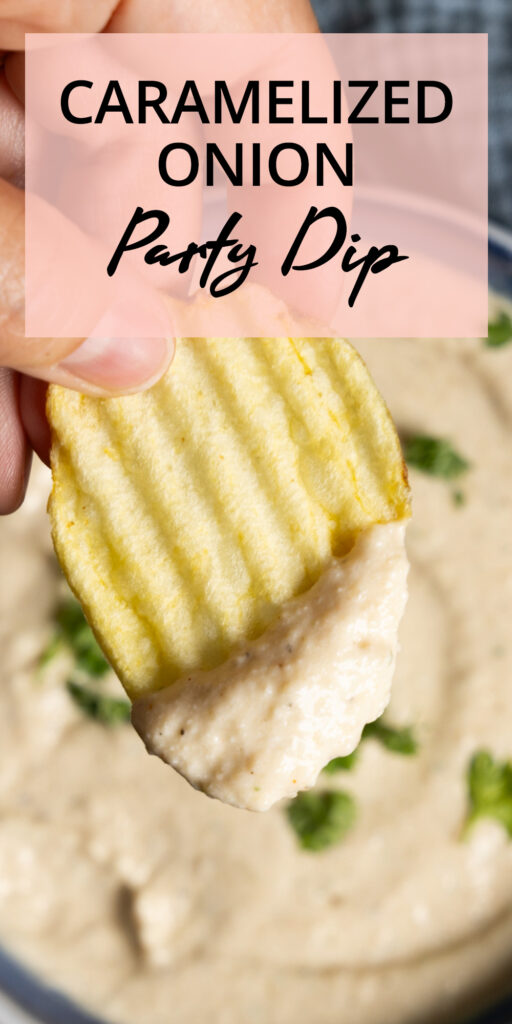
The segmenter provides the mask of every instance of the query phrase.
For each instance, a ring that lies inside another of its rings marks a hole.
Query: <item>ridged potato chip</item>
[[[55,548],[68,581],[81,602],[102,647],[132,700],[159,691],[194,671],[215,669],[245,644],[253,641],[275,622],[286,602],[311,588],[331,559],[349,552],[359,534],[373,524],[391,522],[409,516],[409,494],[400,445],[390,415],[359,355],[345,339],[286,338],[180,338],[174,361],[161,381],[144,394],[108,399],[92,398],[54,385],[49,389],[48,414],[53,434],[52,455],[53,488],[49,506]]]

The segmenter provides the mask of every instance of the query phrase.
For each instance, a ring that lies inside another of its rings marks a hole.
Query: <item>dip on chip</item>
[[[342,339],[281,336],[272,338],[179,338],[174,362],[161,381],[146,393],[100,400],[52,385],[47,407],[53,435],[52,455],[53,489],[49,505],[55,548],[70,585],[78,597],[102,647],[133,702],[132,720],[150,751],[170,763],[197,788],[236,806],[261,810],[312,785],[325,763],[356,748],[363,726],[380,715],[388,701],[396,651],[398,626],[406,601],[405,523],[410,514],[408,486],[399,441],[387,409],[355,348]]]

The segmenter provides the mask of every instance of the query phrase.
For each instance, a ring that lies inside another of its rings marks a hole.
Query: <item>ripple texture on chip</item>
[[[161,689],[194,669],[214,669],[245,641],[258,637],[277,617],[284,602],[313,585],[332,556],[349,552],[359,532],[375,523],[385,523],[409,515],[408,487],[398,436],[386,407],[356,350],[344,339],[282,338],[179,338],[174,362],[158,385],[139,395],[106,399],[92,398],[52,385],[47,408],[53,432],[51,519],[56,552],[106,654],[132,698]]]

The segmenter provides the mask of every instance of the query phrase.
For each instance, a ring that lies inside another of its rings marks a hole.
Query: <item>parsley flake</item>
[[[356,816],[356,803],[348,792],[327,790],[317,791],[300,792],[287,808],[287,816],[302,849],[313,852],[319,852],[339,842],[354,824]]]
[[[468,772],[468,785],[469,809],[462,835],[466,836],[475,822],[485,817],[491,817],[498,821],[506,830],[508,834],[512,839],[512,761],[498,761],[487,751],[483,750],[476,753],[470,761]]]
[[[500,347],[512,341],[512,320],[509,314],[502,311],[494,320],[489,322],[488,327],[488,336],[485,340],[485,346],[493,348]]]
[[[56,631],[43,653],[40,660],[40,665],[44,667],[65,645],[73,653],[77,667],[91,677],[100,678],[108,672],[110,667],[103,654],[86,619],[79,603],[73,598],[69,598],[61,603],[57,609],[55,617],[56,625]]]
[[[42,668],[52,660],[62,649],[63,644],[61,635],[55,632],[41,654],[38,663],[40,668]]]
[[[469,462],[455,450],[448,440],[427,435],[417,434],[406,439],[404,443],[404,457],[408,465],[431,475],[449,480],[457,478],[470,468]]]
[[[112,726],[129,721],[131,706],[127,700],[113,697],[99,693],[90,688],[73,681],[68,681],[67,688],[72,699],[87,716],[107,726]]]
[[[342,771],[348,771],[353,768],[358,758],[359,749],[358,747],[348,755],[333,758],[324,768],[323,771],[325,774],[332,775]]]
[[[362,736],[363,739],[372,738],[380,742],[388,751],[405,756],[415,755],[418,749],[418,745],[413,733],[411,727],[396,728],[385,724],[380,717],[376,721],[367,724],[364,728]]]
[[[418,744],[411,727],[396,728],[385,723],[382,717],[364,727],[359,745],[353,752],[348,755],[334,758],[324,767],[323,772],[329,775],[333,775],[341,771],[348,771],[352,769],[357,761],[361,744],[365,739],[372,738],[378,741],[390,752],[405,756],[416,754],[418,749]]]

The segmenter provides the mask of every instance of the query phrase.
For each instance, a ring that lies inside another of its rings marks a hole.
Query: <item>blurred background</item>
[[[512,0],[312,0],[320,26],[324,32],[403,32],[416,33],[433,32],[488,33],[489,39],[489,216],[491,220],[512,229]]]

